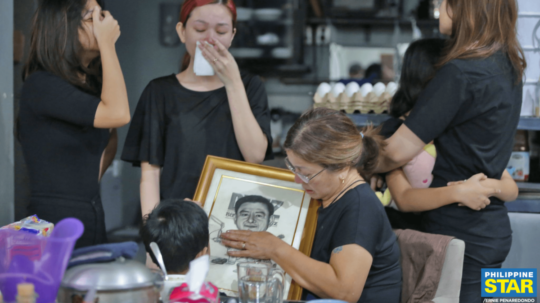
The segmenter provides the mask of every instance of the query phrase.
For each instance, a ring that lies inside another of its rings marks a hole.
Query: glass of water
[[[238,286],[240,303],[282,303],[283,293],[284,274],[282,270],[273,268],[272,263],[260,262],[243,262],[237,264],[238,282]],[[279,278],[274,277],[279,276]]]
[[[267,299],[267,282],[268,278],[265,276],[245,276],[240,279],[238,284],[239,288],[239,298],[241,303],[270,303]]]

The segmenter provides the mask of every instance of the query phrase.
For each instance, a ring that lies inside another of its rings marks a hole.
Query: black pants
[[[500,268],[509,253],[512,242],[512,233],[507,210],[504,203],[492,199],[492,203],[482,211],[477,212],[455,206],[446,206],[433,211],[427,216],[423,216],[424,222],[423,227],[425,232],[452,236],[465,242],[465,250],[460,298],[460,303],[475,303],[482,302],[481,293],[481,268]]]
[[[107,241],[104,212],[99,194],[92,198],[87,199],[79,197],[72,197],[63,195],[49,194],[41,194],[39,195],[32,195],[30,203],[28,207],[28,214],[31,215],[35,214],[40,218],[56,224],[63,219],[70,217],[79,219],[84,224],[84,232],[77,242],[74,248],[78,248],[106,243]]]

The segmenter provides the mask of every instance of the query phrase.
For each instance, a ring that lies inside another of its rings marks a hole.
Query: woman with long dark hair
[[[232,0],[185,0],[182,7],[177,32],[187,51],[183,61],[181,72],[152,80],[143,92],[134,115],[122,154],[122,159],[142,168],[140,188],[142,215],[147,215],[162,199],[176,199],[193,198],[207,154],[255,163],[272,158],[272,141],[270,131],[270,117],[264,85],[258,77],[240,72],[235,60],[228,51],[236,32],[236,8]],[[203,56],[216,73],[211,76],[195,75],[194,68],[197,44]]]
[[[450,36],[436,74],[419,96],[411,113],[388,142],[377,171],[383,172],[392,170],[403,165],[420,152],[426,144],[433,140],[437,149],[437,157],[431,187],[442,187],[453,181],[464,180],[477,173],[483,173],[489,178],[500,179],[508,163],[519,118],[522,96],[522,77],[526,62],[516,36],[517,6],[515,0],[444,0],[440,10],[440,32]],[[460,206],[456,203],[442,206],[432,202],[415,204],[416,211],[422,211],[422,229],[428,232],[453,236],[466,241],[466,246],[460,302],[479,302],[481,289],[481,268],[499,268],[508,254],[512,242],[510,223],[504,202],[495,197],[490,197],[489,204],[477,210]]]
[[[19,139],[21,143],[30,178],[31,198],[28,210],[29,214],[37,214],[40,218],[56,223],[65,217],[76,217],[84,223],[85,231],[77,243],[77,248],[106,242],[104,214],[99,194],[99,180],[114,158],[117,138],[115,129],[130,122],[130,113],[125,84],[115,48],[115,43],[121,34],[118,23],[108,11],[102,11],[99,3],[94,0],[42,0],[34,17],[29,58],[25,68],[25,82],[23,87],[18,120]]]

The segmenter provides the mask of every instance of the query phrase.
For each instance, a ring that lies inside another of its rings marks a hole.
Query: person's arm
[[[338,247],[333,250],[329,263],[317,261],[305,255],[271,234],[264,232],[236,231],[227,232],[222,234],[223,244],[240,250],[245,242],[245,250],[229,251],[229,255],[236,257],[247,257],[259,259],[270,259],[277,263],[297,283],[303,288],[308,290],[322,298],[332,298],[354,303],[358,301],[362,293],[373,259],[370,253],[358,244],[351,244]]]
[[[399,127],[399,128],[391,137],[386,140],[387,146],[380,153],[378,165],[375,173],[382,173],[390,171],[403,166],[420,153],[426,144],[417,136],[404,124]]]
[[[117,145],[118,141],[117,130],[115,129],[111,129],[110,132],[110,137],[107,145],[103,153],[101,161],[99,178],[101,181],[101,179],[108,168],[112,163],[114,160],[117,150]]]
[[[466,76],[459,68],[454,65],[449,63],[438,70],[435,76],[429,83],[419,96],[410,114],[402,125],[393,136],[388,139],[386,148],[381,154],[378,167],[376,173],[388,172],[404,165],[418,154],[426,144],[439,137],[453,122],[464,105],[470,104],[470,100],[471,96],[468,92],[468,80]]]
[[[484,186],[492,188],[497,188],[501,191],[494,196],[499,199],[506,202],[512,201],[516,200],[519,194],[519,189],[516,183],[506,169],[505,169],[502,175],[500,180],[489,178],[481,182]]]
[[[463,205],[475,210],[481,210],[490,204],[489,196],[490,197],[500,193],[500,189],[487,187],[482,184],[482,180],[488,179],[482,174],[477,174],[461,184],[447,187],[418,189],[411,186],[401,169],[398,169],[386,175],[387,184],[393,199],[400,210],[404,212],[418,212],[427,211],[439,208],[443,206],[459,202]]]
[[[234,131],[239,148],[245,160],[252,163],[263,163],[268,145],[268,140],[257,121],[250,106],[244,85],[241,78],[237,63],[225,47],[218,40],[213,40],[214,46],[203,42],[202,54],[213,67],[218,76],[225,85],[231,113]]]
[[[159,166],[150,164],[147,162],[141,162],[141,172],[140,191],[141,209],[143,217],[148,214],[152,212],[152,211],[160,201],[160,173],[161,169]]]
[[[493,196],[505,202],[513,201],[517,199],[519,193],[519,189],[516,183],[506,169],[505,169],[502,175],[501,180],[490,178],[481,181],[481,184],[486,187],[489,187],[495,189],[500,189],[500,192]],[[449,182],[448,185],[451,186],[463,184],[464,181],[459,181],[455,182]]]
[[[117,128],[128,124],[130,120],[130,113],[127,92],[122,72],[115,48],[115,44],[120,35],[120,29],[118,23],[108,11],[103,11],[104,18],[100,21],[101,11],[100,7],[96,7],[93,12],[93,20],[94,34],[98,43],[102,63],[103,77],[101,100],[97,108],[94,120],[94,127],[99,128]]]

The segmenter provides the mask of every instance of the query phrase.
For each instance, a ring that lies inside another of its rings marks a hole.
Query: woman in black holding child
[[[424,210],[425,205],[442,206],[459,202],[463,206],[476,210],[486,207],[490,202],[489,197],[493,196],[504,201],[514,201],[519,193],[517,185],[509,173],[505,170],[500,180],[487,178],[482,172],[470,177],[466,182],[453,182],[452,186],[436,188],[424,188],[430,185],[426,184],[423,188],[414,188],[411,183],[419,186],[407,178],[426,178],[425,171],[418,170],[428,170],[431,175],[434,166],[429,167],[427,162],[433,159],[418,156],[409,162],[404,169],[398,169],[387,175],[386,181],[392,198],[399,210],[389,207],[385,208],[393,228],[421,230],[420,222],[421,215],[415,212]],[[390,104],[390,118],[383,123],[380,134],[387,138],[391,137],[399,128],[410,114],[423,90],[436,73],[436,66],[442,57],[445,44],[445,39],[433,38],[418,40],[410,44],[405,54],[403,61],[399,87]],[[414,175],[406,175],[405,170]],[[423,156],[428,156],[426,151]]]
[[[522,97],[522,77],[526,64],[516,36],[517,5],[514,0],[445,0],[441,6],[440,25],[441,32],[450,36],[444,56],[439,64],[440,68],[420,96],[410,115],[393,136],[389,138],[378,171],[383,172],[390,171],[403,165],[419,153],[425,145],[433,140],[438,152],[431,187],[442,187],[453,181],[460,181],[480,172],[491,178],[500,179],[509,159],[520,112]],[[501,266],[509,251],[512,239],[510,224],[506,208],[502,200],[492,197],[488,206],[479,211],[459,206],[455,203],[437,208],[432,202],[417,207],[423,207],[422,229],[427,232],[454,236],[466,242],[465,258],[460,298],[460,302],[480,302],[480,274],[482,268],[496,268]]]
[[[103,11],[96,0],[43,0],[40,5],[34,18],[29,59],[25,67],[25,82],[22,93],[18,123],[19,137],[30,177],[31,197],[28,212],[48,221],[55,223],[67,217],[75,217],[83,222],[85,230],[76,247],[95,245],[106,242],[104,214],[99,195],[99,180],[114,158],[116,151],[116,129],[128,123],[131,118],[124,80],[115,49],[115,43],[120,35],[118,23],[108,11]]]

